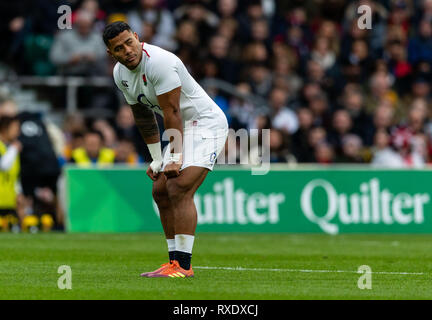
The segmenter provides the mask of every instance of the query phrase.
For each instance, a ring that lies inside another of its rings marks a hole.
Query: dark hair
[[[131,32],[131,30],[130,26],[126,23],[121,21],[117,21],[107,25],[104,29],[103,34],[103,40],[107,47],[108,45],[109,47],[109,40],[112,39],[122,32],[126,30]]]
[[[2,132],[8,129],[13,122],[19,121],[18,117],[14,116],[3,116],[1,117],[0,118],[0,132]]]

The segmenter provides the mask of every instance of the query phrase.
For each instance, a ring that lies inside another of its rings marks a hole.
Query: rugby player
[[[132,31],[128,24],[121,22],[115,22],[106,26],[103,33],[103,39],[107,47],[107,53],[118,61],[113,70],[114,81],[133,111],[135,122],[150,152],[152,160],[146,172],[153,182],[152,195],[158,207],[161,221],[168,246],[169,262],[163,264],[156,271],[143,273],[144,277],[193,277],[194,273],[191,264],[192,251],[197,220],[197,213],[193,198],[196,191],[214,165],[217,157],[224,147],[228,132],[228,124],[224,113],[193,78],[179,58],[174,54],[156,46],[140,42],[137,33]],[[170,132],[168,145],[162,157],[159,131],[154,112],[163,116],[165,132]]]

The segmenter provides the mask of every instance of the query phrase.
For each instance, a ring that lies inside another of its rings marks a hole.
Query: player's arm
[[[153,111],[146,107],[140,104],[135,104],[131,106],[134,117],[136,125],[144,141],[147,145],[156,143],[160,143],[159,128]]]
[[[134,117],[136,125],[145,143],[146,143],[152,158],[152,161],[147,171],[147,173],[152,180],[156,180],[162,165],[161,145],[160,142],[159,128],[153,111],[139,104],[135,104],[131,106]]]
[[[183,126],[180,108],[180,100],[181,86],[163,94],[157,96],[158,102],[164,114],[164,124],[165,130],[171,130],[167,132],[170,136],[170,143],[171,147],[170,154],[170,161],[166,166],[164,172],[167,178],[174,177],[179,175],[182,163],[183,133]]]

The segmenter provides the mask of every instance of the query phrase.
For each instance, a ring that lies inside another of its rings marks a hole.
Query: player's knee
[[[174,203],[178,202],[185,199],[189,194],[190,189],[189,185],[185,183],[181,179],[177,179],[175,178],[173,179],[169,179],[167,182],[167,186],[168,196],[171,202]]]
[[[152,195],[155,202],[159,205],[164,205],[164,204],[168,205],[169,201],[169,199],[167,191],[165,188],[161,188],[156,186],[154,186],[152,191]]]

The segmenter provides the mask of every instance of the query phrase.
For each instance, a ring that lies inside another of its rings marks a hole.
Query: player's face
[[[137,34],[130,31],[125,30],[117,35],[117,36],[109,40],[109,44],[107,52],[123,65],[130,69],[135,69],[140,62],[142,57],[142,48],[138,38]]]

